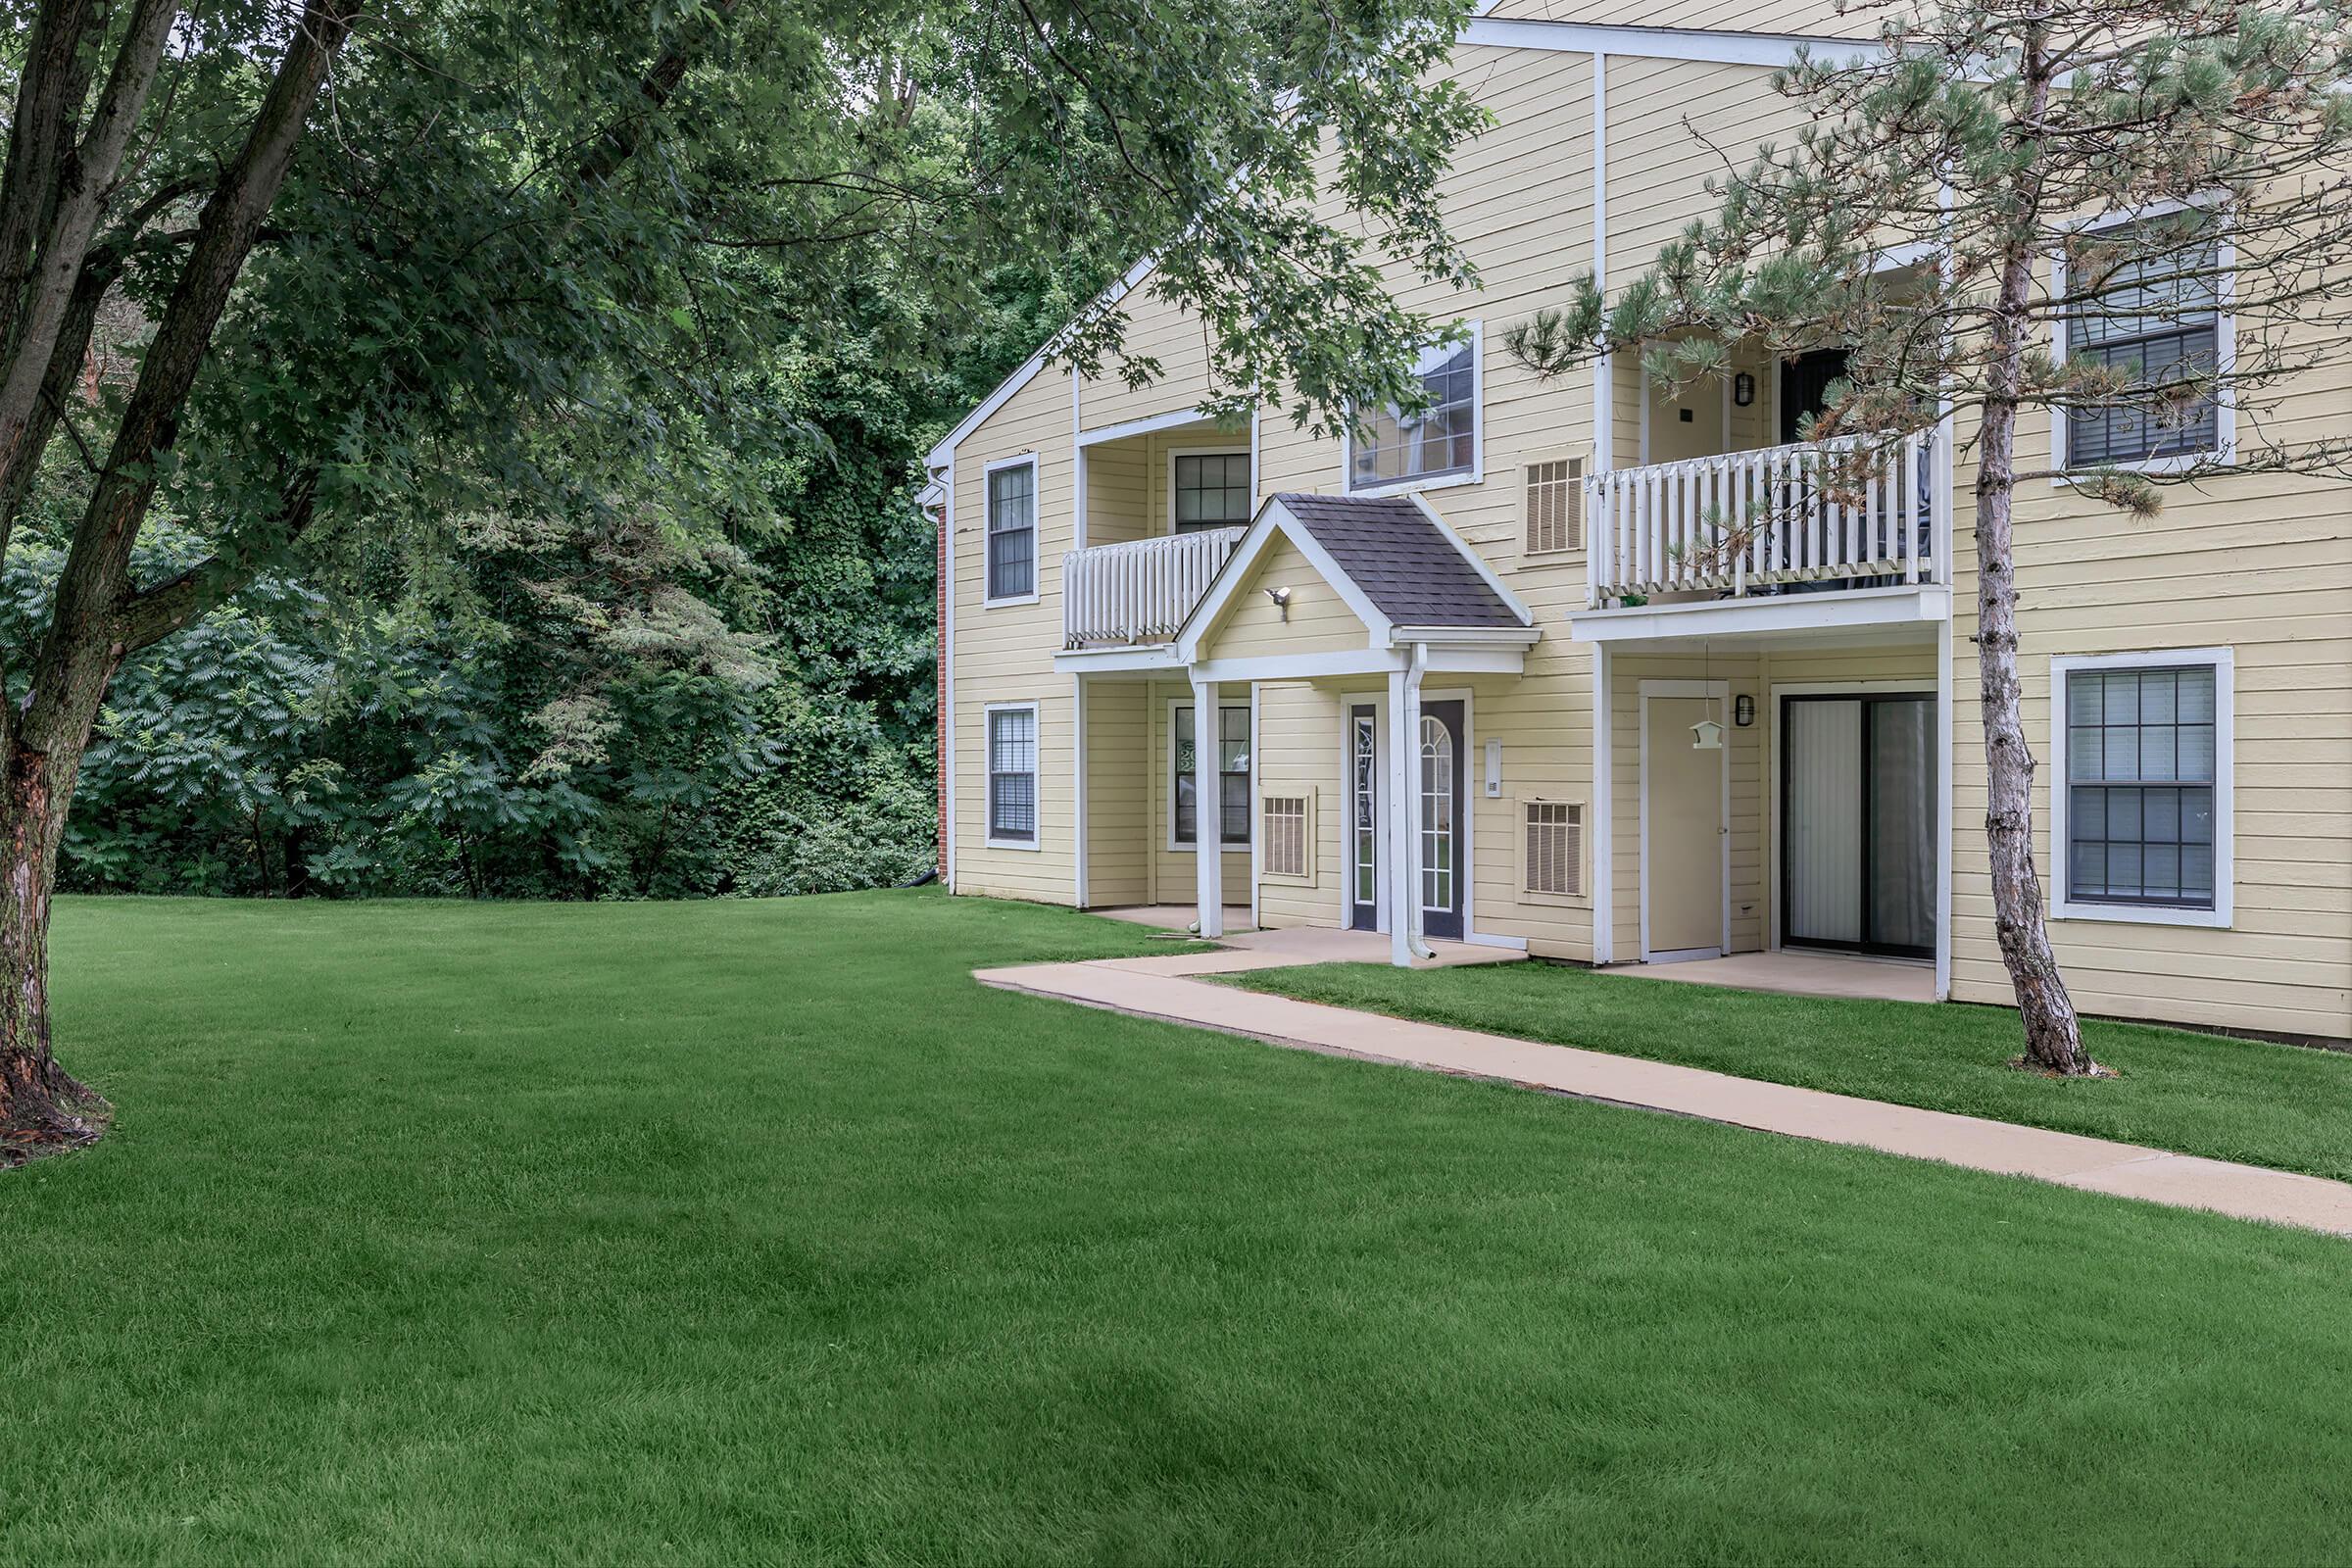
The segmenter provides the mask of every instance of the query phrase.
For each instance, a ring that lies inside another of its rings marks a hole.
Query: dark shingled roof
[[[1274,496],[1394,624],[1410,626],[1517,627],[1526,623],[1479,573],[1463,552],[1411,499],[1399,496],[1343,496],[1284,492]]]

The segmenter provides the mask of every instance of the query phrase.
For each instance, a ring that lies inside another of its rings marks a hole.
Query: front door
[[[1468,872],[1462,809],[1466,756],[1463,703],[1457,700],[1426,702],[1421,705],[1414,783],[1422,930],[1427,937],[1458,939],[1462,936],[1464,884]]]
[[[1932,956],[1936,944],[1935,766],[1934,696],[1921,693],[1784,697],[1782,711],[1782,940],[1785,944],[1912,956]]]
[[[1380,714],[1376,704],[1352,704],[1348,710],[1348,798],[1347,859],[1348,882],[1348,924],[1351,929],[1371,931],[1381,928],[1380,899],[1382,844],[1385,831],[1381,809]]]
[[[1649,961],[1719,956],[1723,951],[1726,892],[1724,821],[1727,750],[1720,746],[1702,750],[1694,747],[1694,727],[1707,719],[1720,724],[1724,700],[1695,696],[1654,696],[1643,701],[1645,732],[1642,759],[1643,959]]]

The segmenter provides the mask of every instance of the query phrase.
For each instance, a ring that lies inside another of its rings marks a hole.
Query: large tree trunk
[[[80,740],[43,750],[21,737],[9,740],[0,769],[0,1166],[19,1164],[39,1153],[88,1144],[103,1131],[112,1113],[107,1102],[66,1072],[53,1055],[48,988],[48,928],[58,851],[81,752]]]

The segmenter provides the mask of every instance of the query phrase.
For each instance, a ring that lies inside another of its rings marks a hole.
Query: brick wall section
[[[942,506],[930,509],[938,540],[937,555],[935,627],[935,728],[936,861],[942,883],[948,881],[948,736],[953,717],[949,706],[947,615],[948,594],[952,586],[946,508]]]

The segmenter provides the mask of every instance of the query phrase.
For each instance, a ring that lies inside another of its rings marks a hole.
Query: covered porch
[[[1704,637],[1601,638],[1594,648],[1601,824],[1595,831],[1595,965],[1683,981],[1800,994],[1934,1001],[1949,994],[1952,710],[1949,623],[1939,619],[1877,627],[1823,625],[1754,629]]]
[[[1399,967],[1465,959],[1442,944],[1517,956],[1524,944],[1481,942],[1473,921],[1471,681],[1517,674],[1539,634],[1532,615],[1429,508],[1412,498],[1288,494],[1270,498],[1166,645],[1074,645],[1055,663],[1074,677],[1079,714],[1080,905],[1163,909],[1190,891],[1187,927],[1214,940],[1246,922],[1284,929],[1242,939],[1327,944],[1335,959],[1380,953]]]

